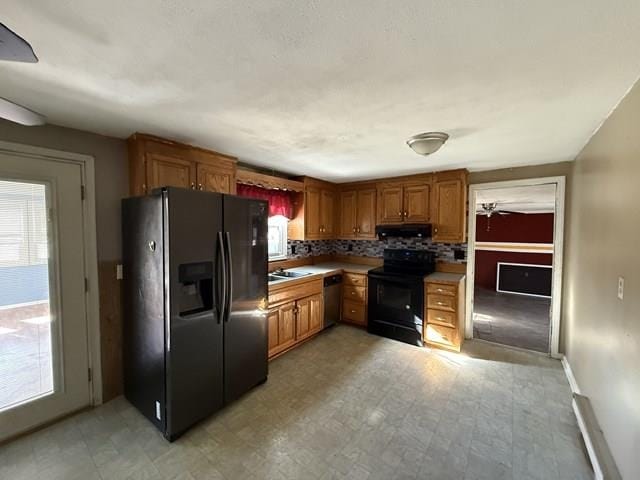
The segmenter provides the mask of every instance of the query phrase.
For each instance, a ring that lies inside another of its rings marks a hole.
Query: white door
[[[88,365],[87,321],[85,291],[85,264],[83,232],[82,165],[0,153],[0,440],[4,439],[89,405],[91,400]]]

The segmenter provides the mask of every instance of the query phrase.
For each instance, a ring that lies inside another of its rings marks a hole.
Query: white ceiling
[[[142,130],[236,155],[243,161],[296,174],[309,174],[335,182],[458,167],[474,170],[572,160],[640,74],[640,3],[636,0],[519,0],[465,1],[440,0],[264,1],[46,0],[35,2],[4,0],[1,21],[31,42],[41,62],[37,64],[0,63],[0,95],[42,113],[53,123],[120,137]],[[447,131],[452,139],[437,153],[427,158],[416,155],[403,143],[410,135],[431,130]]]
[[[500,188],[485,190],[480,190],[476,192],[476,213],[483,212],[482,203],[497,203],[497,210],[502,210],[515,211],[525,213],[549,213],[555,211],[555,200],[556,184],[544,184],[540,185]]]

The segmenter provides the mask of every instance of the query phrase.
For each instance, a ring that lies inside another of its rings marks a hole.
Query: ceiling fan
[[[491,202],[487,203],[481,203],[482,211],[476,213],[479,215],[483,215],[487,216],[487,232],[491,231],[490,230],[490,220],[492,216],[496,214],[501,215],[519,214],[523,214],[522,212],[503,210],[498,208],[497,202]]]
[[[38,59],[29,43],[0,22],[0,61],[8,61],[28,63],[37,63]],[[42,115],[14,102],[0,96],[0,117],[13,122],[28,126],[41,125],[46,124],[46,118]]]

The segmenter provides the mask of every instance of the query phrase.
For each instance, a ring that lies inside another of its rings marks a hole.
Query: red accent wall
[[[490,229],[487,233],[487,217],[483,215],[476,215],[476,241],[483,242],[545,243],[553,243],[554,219],[554,213],[546,213],[544,214],[526,214],[492,215],[490,222]],[[497,274],[497,262],[504,262],[547,265],[552,265],[553,254],[544,253],[525,253],[476,250],[475,269],[475,284],[480,287],[491,289],[495,289]]]
[[[552,265],[553,254],[528,253],[491,251],[476,250],[475,255],[475,285],[479,287],[495,290],[497,275],[497,262],[521,263],[528,264]]]
[[[511,242],[534,243],[553,243],[554,219],[554,213],[545,213],[543,214],[515,214],[503,215],[495,214],[491,216],[490,223],[490,229],[487,233],[487,216],[483,215],[477,215],[476,220],[476,241],[491,242]]]

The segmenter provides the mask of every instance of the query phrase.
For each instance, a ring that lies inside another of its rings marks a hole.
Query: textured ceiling
[[[46,115],[51,123],[121,137],[140,131],[171,137],[238,156],[242,161],[287,172],[340,181],[461,167],[475,170],[572,160],[640,74],[640,3],[636,0],[509,0],[475,1],[430,0],[382,1],[265,1],[45,0],[34,2],[3,0],[2,22],[30,41],[41,62],[37,64],[0,63],[0,95]],[[432,130],[447,131],[452,137],[439,152],[427,158],[416,155],[403,143],[412,134]]]
[[[482,203],[497,203],[497,208],[500,210],[516,211],[526,213],[546,213],[555,211],[555,202],[556,184],[541,184],[543,185],[499,188],[476,191],[476,212],[483,212]]]

